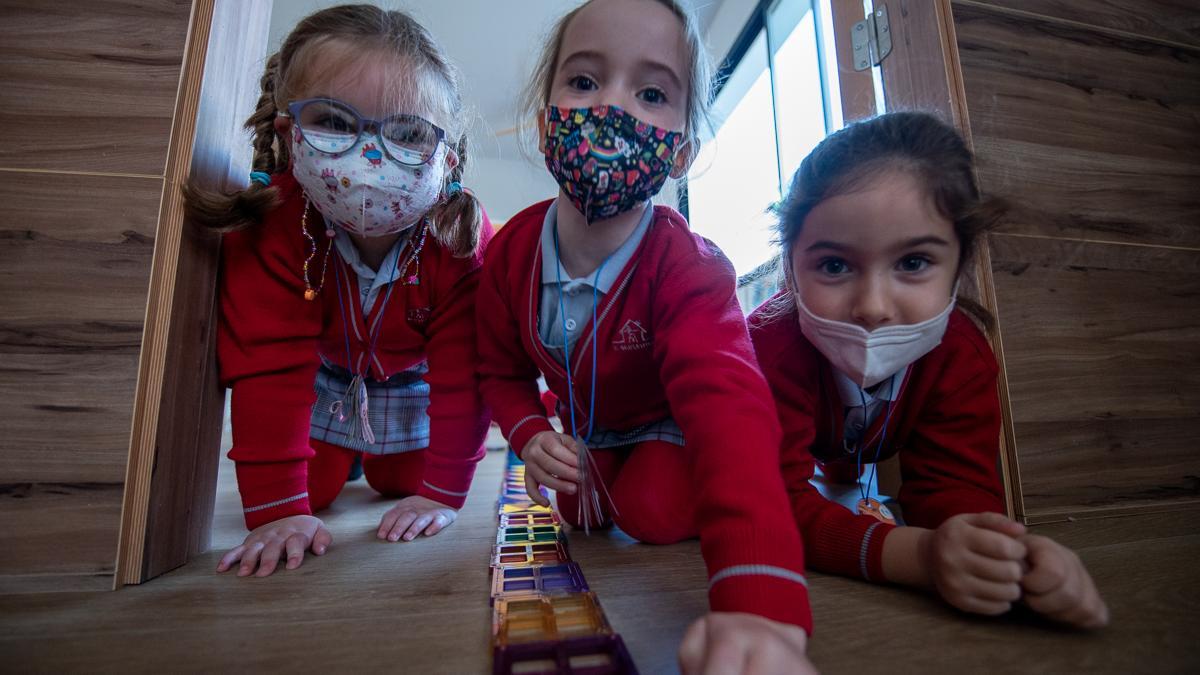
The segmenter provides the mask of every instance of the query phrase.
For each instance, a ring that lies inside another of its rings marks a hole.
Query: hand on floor
[[[772,675],[778,673],[801,675],[818,673],[806,656],[807,635],[802,628],[746,613],[712,612],[693,623],[687,631],[679,649],[678,656],[682,672],[686,675]]]
[[[522,451],[521,457],[526,467],[525,476],[526,490],[533,501],[542,506],[549,506],[550,502],[539,490],[539,486],[544,485],[551,489],[569,494],[575,494],[579,480],[578,463],[578,449],[575,439],[570,436],[552,431],[543,431],[533,436]]]
[[[1025,593],[1024,601],[1031,609],[1054,620],[1083,628],[1100,628],[1108,624],[1108,610],[1080,559],[1074,552],[1048,538],[1038,535],[1025,535],[1022,540],[1028,550],[1027,559],[1029,569],[1020,582]]]
[[[930,537],[924,557],[936,590],[950,604],[965,611],[988,615],[998,615],[1008,611],[1021,596],[1022,565],[1027,553],[1027,547],[1020,539],[1025,533],[1025,526],[997,513],[977,513],[955,515],[937,528]]]
[[[222,557],[217,568],[218,573],[227,571],[240,560],[237,576],[242,577],[254,574],[259,577],[267,577],[275,571],[281,558],[287,557],[286,569],[297,569],[303,562],[305,551],[311,548],[314,554],[323,555],[333,540],[332,535],[319,518],[307,514],[283,518],[261,526],[250,532],[242,544],[232,549]]]
[[[402,540],[410,541],[422,534],[429,536],[435,535],[453,523],[457,517],[457,510],[436,501],[423,497],[414,495],[402,499],[383,515],[377,533],[378,538],[394,542]]]

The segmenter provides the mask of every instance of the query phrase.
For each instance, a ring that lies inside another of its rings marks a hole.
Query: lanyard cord
[[[564,358],[566,369],[571,419],[572,435],[578,437],[578,432],[575,417],[574,390],[571,369],[571,352],[566,323],[565,303],[563,298],[562,277],[562,267],[559,249],[558,227],[556,222],[554,229],[554,240],[556,263],[556,277],[558,288],[560,312],[560,319],[563,328]],[[595,395],[597,375],[597,328],[598,280],[605,265],[611,257],[611,253],[601,263],[597,269],[593,281],[592,336],[592,373],[587,432],[584,442],[589,442],[594,428]]]
[[[405,249],[401,248],[396,254],[391,275],[392,279],[384,296],[374,327],[369,327],[369,348],[367,354],[366,372],[370,370],[379,336],[382,332],[383,317],[391,295],[398,281],[399,262]],[[351,354],[349,337],[350,327],[350,322],[353,318],[353,310],[347,310],[345,300],[343,296],[343,286],[341,264],[336,264],[335,271],[338,281],[338,290],[339,308],[343,324],[343,331],[347,362],[347,370],[356,375],[365,376],[365,372],[359,373],[351,360]],[[412,241],[411,235],[405,246]],[[367,316],[364,314],[364,324]]]
[[[875,480],[878,461],[886,437],[894,402],[894,397],[895,375],[889,381],[888,399],[885,417],[872,463],[870,477],[865,485],[858,480],[860,495],[864,501],[868,499],[871,485]],[[864,426],[864,434],[866,431],[867,405],[864,391],[860,390],[860,395],[862,403]],[[857,456],[857,468],[861,478],[863,453],[860,447]]]

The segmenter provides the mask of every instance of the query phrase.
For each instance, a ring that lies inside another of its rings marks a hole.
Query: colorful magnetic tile
[[[620,636],[612,635],[580,638],[551,643],[516,644],[494,648],[493,675],[637,675],[637,670]]]
[[[553,512],[535,511],[530,511],[503,513],[500,517],[500,527],[545,525],[560,525],[561,521],[557,513]]]
[[[530,596],[511,598],[496,598],[493,617],[493,640],[495,645],[504,646],[511,644],[564,640],[570,638],[612,634],[612,630],[594,594],[588,592],[553,596]]]
[[[501,514],[505,514],[521,512],[532,511],[543,513],[550,513],[554,511],[551,506],[541,506],[527,499],[523,502],[501,503],[500,508]]]
[[[562,564],[533,567],[493,568],[493,582],[492,595],[493,599],[501,597],[509,598],[536,594],[549,595],[587,592],[589,588],[578,565],[573,562]]]
[[[545,543],[530,543],[497,545],[494,551],[492,562],[492,567],[525,567],[537,565],[554,565],[569,562],[569,557],[563,540]]]
[[[498,529],[497,544],[537,543],[545,543],[557,541],[564,538],[561,525],[553,525],[513,526],[503,526]]]

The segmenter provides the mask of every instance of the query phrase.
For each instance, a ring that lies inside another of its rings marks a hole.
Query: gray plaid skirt
[[[429,443],[430,423],[427,412],[430,388],[423,378],[428,371],[427,362],[421,362],[394,375],[384,382],[366,379],[368,395],[368,417],[376,442],[372,444],[352,435],[351,428],[358,423],[354,419],[339,420],[334,411],[338,404],[345,400],[353,376],[349,371],[323,359],[314,386],[317,398],[312,410],[310,435],[314,439],[349,449],[375,455],[395,454],[428,448]]]

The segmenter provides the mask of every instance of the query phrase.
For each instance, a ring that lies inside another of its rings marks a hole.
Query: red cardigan
[[[803,576],[803,550],[794,524],[788,516],[786,495],[778,467],[779,430],[768,386],[756,366],[745,323],[735,297],[735,276],[731,264],[712,244],[692,233],[683,217],[667,207],[656,207],[650,229],[598,308],[598,382],[595,407],[596,427],[623,430],[670,416],[678,423],[695,458],[694,479],[701,497],[698,514],[702,551],[711,578],[710,603],[715,611],[746,611],[811,629],[811,618]],[[484,264],[477,307],[483,393],[510,444],[520,452],[535,433],[551,429],[535,381],[540,371],[559,401],[569,401],[564,368],[543,348],[538,335],[538,309],[542,283],[540,235],[549,200],[515,215],[497,235]],[[573,350],[572,374],[575,387],[577,425],[586,428],[592,376],[590,324]]]
[[[954,311],[941,344],[912,365],[895,402],[880,461],[900,453],[902,486],[898,497],[906,524],[934,529],[952,515],[988,511],[1005,513],[1002,484],[997,467],[1001,419],[997,388],[998,365],[985,338],[965,314]],[[882,545],[894,527],[848,509],[821,496],[809,481],[814,472],[814,455],[822,462],[854,462],[841,450],[845,413],[829,361],[803,336],[794,305],[784,314],[768,311],[782,299],[782,293],[769,300],[749,317],[750,331],[760,364],[775,396],[783,431],[782,466],[795,517],[802,533],[809,564],[816,570],[882,581]],[[876,439],[886,416],[882,411],[863,437]]]
[[[309,441],[315,379],[321,356],[348,369],[334,265],[342,265],[341,274],[355,289],[347,301],[363,339],[350,330],[351,361],[365,362],[367,328],[384,305],[381,294],[368,317],[363,318],[356,273],[333,250],[323,288],[315,301],[304,300],[303,264],[310,246],[300,229],[305,197],[290,172],[272,176],[283,201],[260,225],[228,234],[223,238],[218,353],[221,381],[232,388],[232,449],[247,525],[251,529],[287,516],[311,513],[307,495],[307,459],[313,456]],[[476,368],[474,301],[483,250],[493,231],[486,219],[479,249],[472,257],[455,258],[429,235],[420,257],[420,284],[397,287],[386,307],[376,354],[379,364],[370,364],[370,376],[379,381],[428,359],[430,438],[420,495],[461,508],[479,460],[490,417],[479,395]],[[309,210],[309,230],[319,246],[308,273],[314,287],[319,285],[322,257],[333,242],[324,235],[323,221],[315,208]]]

